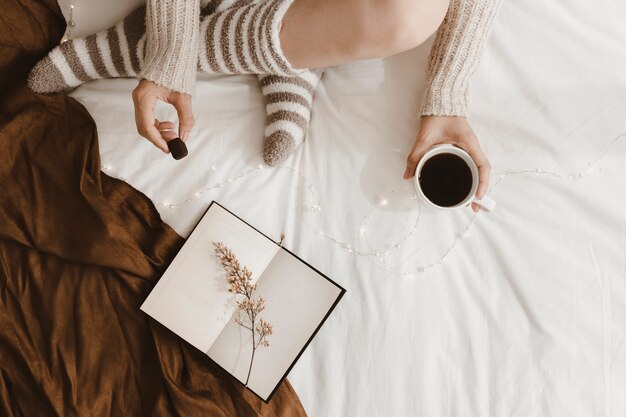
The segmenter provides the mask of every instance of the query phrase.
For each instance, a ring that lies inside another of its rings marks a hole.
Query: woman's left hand
[[[417,164],[428,149],[437,144],[453,144],[465,150],[475,162],[478,168],[479,176],[479,183],[476,195],[479,199],[483,197],[487,190],[489,182],[489,176],[491,168],[490,164],[480,146],[478,139],[471,128],[466,118],[461,116],[423,116],[421,119],[420,128],[414,145],[407,159],[407,164],[404,176],[405,179],[411,179],[415,174]],[[472,202],[472,209],[476,212],[481,208],[478,204]]]

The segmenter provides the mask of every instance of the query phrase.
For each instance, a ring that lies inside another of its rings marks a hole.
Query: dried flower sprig
[[[213,242],[214,249],[215,253],[227,275],[226,277],[228,284],[228,292],[241,296],[242,298],[236,302],[238,311],[234,321],[239,325],[251,331],[252,335],[252,353],[248,373],[245,384],[247,386],[252,368],[256,350],[259,346],[268,347],[270,345],[267,337],[271,335],[273,331],[273,326],[258,315],[265,309],[265,301],[263,297],[253,298],[257,285],[252,283],[252,272],[245,266],[241,267],[236,255],[225,245],[221,242]]]

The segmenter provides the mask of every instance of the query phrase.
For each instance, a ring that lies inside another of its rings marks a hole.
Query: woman
[[[309,123],[313,93],[321,74],[321,68],[361,59],[381,58],[414,48],[423,42],[441,25],[430,55],[426,90],[420,112],[421,120],[419,132],[407,160],[404,179],[413,178],[417,162],[428,148],[439,143],[454,143],[467,151],[479,167],[479,184],[477,195],[480,199],[488,188],[490,165],[467,121],[469,80],[478,63],[483,45],[501,0],[450,0],[426,0],[148,0],[147,8],[136,11],[114,27],[100,33],[60,45],[35,67],[29,78],[29,86],[36,92],[48,93],[66,90],[90,79],[114,76],[137,76],[141,80],[133,93],[137,131],[163,151],[168,153],[166,141],[177,136],[187,139],[194,123],[191,102],[197,67],[206,72],[259,74],[267,112],[264,158],[269,165],[275,165],[291,153],[303,140]],[[178,133],[173,122],[154,120],[154,107],[157,100],[168,102],[176,108],[179,118]],[[480,206],[473,204],[476,212]]]
[[[336,65],[355,60],[384,57],[416,47],[429,37],[439,25],[448,7],[447,0],[293,0],[282,17],[279,33],[281,52],[292,68],[316,68]],[[428,148],[439,143],[454,143],[467,151],[478,165],[480,180],[477,195],[480,199],[488,188],[490,166],[466,118],[468,114],[468,82],[478,63],[483,44],[501,0],[452,0],[430,54],[427,87],[420,112],[421,120],[419,132],[407,160],[404,178],[408,179],[414,176],[416,164]],[[144,71],[142,80],[133,95],[139,132],[158,146],[165,148],[165,140],[174,134],[166,130],[174,127],[171,123],[154,124],[151,108],[157,98],[168,100],[176,106],[181,117],[179,135],[185,139],[193,124],[190,95],[181,93],[175,84],[165,77],[161,70],[152,66],[152,70]],[[198,8],[183,0],[150,0],[148,9],[157,10],[166,2],[174,10],[185,10],[181,13],[168,15],[168,27],[177,26],[177,21]],[[195,63],[191,45],[188,56],[189,80],[195,76]],[[150,13],[147,22],[148,33],[159,24],[157,13]],[[159,44],[165,41],[157,35],[147,38]],[[238,17],[235,12],[229,20],[240,21],[246,17]],[[173,49],[170,53],[171,62],[179,57]],[[476,211],[480,208],[474,204],[472,208]]]

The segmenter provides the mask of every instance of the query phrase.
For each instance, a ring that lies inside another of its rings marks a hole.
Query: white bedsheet
[[[418,127],[416,113],[423,84],[428,45],[385,60],[366,61],[329,69],[316,93],[311,132],[303,147],[282,168],[258,170],[264,115],[260,90],[253,76],[199,76],[194,105],[198,125],[188,143],[190,155],[178,163],[136,135],[130,97],[135,80],[105,80],[87,84],[72,94],[86,105],[98,125],[102,166],[154,199],[164,220],[185,237],[213,198],[275,238],[285,231],[285,245],[345,287],[348,293],[288,377],[311,417],[496,416],[626,416],[626,134],[626,97],[626,3],[620,0],[543,2],[520,0],[505,2],[472,85],[471,122],[494,167],[491,196],[499,202],[495,212],[475,215],[468,209],[452,213],[420,215],[411,184],[402,180],[404,161]],[[531,171],[500,177],[504,172]],[[183,204],[169,209],[160,203]]]

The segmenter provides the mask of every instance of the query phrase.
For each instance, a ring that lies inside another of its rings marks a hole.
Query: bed
[[[427,213],[419,208],[411,181],[403,181],[404,162],[418,128],[416,114],[423,85],[429,42],[418,49],[383,60],[363,61],[328,69],[316,93],[311,127],[307,140],[294,156],[277,168],[264,167],[260,156],[264,111],[255,77],[199,75],[194,105],[197,123],[188,144],[190,156],[176,162],[136,135],[130,95],[136,80],[101,80],[84,85],[71,94],[93,116],[97,129],[102,172],[131,184],[151,199],[163,220],[185,238],[213,199],[219,202],[274,239],[285,233],[284,245],[346,288],[347,294],[288,376],[309,417],[362,416],[618,416],[626,414],[626,171],[626,75],[626,28],[617,17],[626,14],[626,4],[612,0],[591,3],[575,0],[550,3],[522,0],[505,2],[472,83],[471,123],[493,165],[490,194],[499,204],[494,212]],[[172,110],[159,107],[159,118],[173,118]]]

